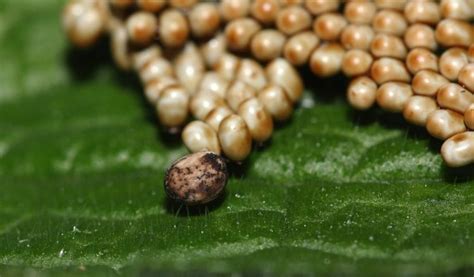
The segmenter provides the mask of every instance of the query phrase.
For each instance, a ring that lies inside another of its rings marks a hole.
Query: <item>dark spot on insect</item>
[[[221,157],[212,153],[208,153],[201,157],[202,164],[203,163],[205,163],[212,167],[214,170],[219,171],[223,170],[223,167],[225,167],[225,163]]]
[[[211,152],[199,152],[182,157],[173,163],[167,171],[164,182],[164,187],[168,197],[188,205],[204,204],[216,199],[223,190],[227,182],[228,174],[225,160],[220,156]]]

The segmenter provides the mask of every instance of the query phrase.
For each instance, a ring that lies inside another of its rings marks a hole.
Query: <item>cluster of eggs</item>
[[[180,132],[184,143],[191,152],[206,150],[221,154],[234,161],[242,161],[250,154],[253,142],[262,143],[272,136],[274,121],[284,121],[290,117],[293,111],[293,107],[301,97],[303,89],[301,77],[293,66],[283,58],[274,59],[264,67],[253,59],[239,57],[227,51],[228,42],[225,36],[217,32],[221,24],[221,18],[218,4],[209,2],[185,1],[127,1],[104,2],[97,0],[73,0],[66,6],[64,14],[66,30],[71,40],[79,46],[86,46],[96,40],[104,30],[110,33],[112,55],[117,65],[124,70],[131,69],[136,71],[144,87],[144,93],[149,103],[155,108],[160,124],[170,132]],[[89,33],[75,31],[88,23],[102,24],[102,28],[89,28]],[[90,20],[88,13],[93,13],[104,20]],[[161,45],[154,43],[157,35]],[[195,121],[187,122],[191,114]],[[82,12],[76,12],[78,6],[83,8]],[[191,35],[195,40],[187,39]]]
[[[383,110],[402,113],[408,122],[425,127],[432,136],[444,140],[441,153],[447,165],[454,167],[474,163],[474,25],[474,0],[354,0],[350,1],[330,0],[228,0],[203,2],[196,0],[72,0],[64,7],[63,22],[67,35],[74,44],[85,47],[91,45],[104,33],[110,34],[112,55],[119,68],[137,71],[144,88],[145,96],[156,111],[161,124],[172,132],[181,131],[183,142],[192,153],[205,149],[225,156],[234,161],[242,161],[250,154],[252,141],[260,143],[269,139],[273,131],[273,122],[287,120],[302,94],[303,83],[295,67],[307,65],[316,76],[327,77],[342,73],[352,79],[347,90],[347,101],[356,109],[367,110],[377,103]],[[191,115],[196,121],[187,122]]]

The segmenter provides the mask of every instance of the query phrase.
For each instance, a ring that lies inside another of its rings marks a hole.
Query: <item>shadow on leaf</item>
[[[78,82],[82,82],[93,78],[95,74],[99,71],[102,66],[108,65],[113,62],[110,57],[107,39],[103,38],[96,44],[92,47],[83,49],[77,48],[70,45],[66,50],[64,54],[65,58],[64,60],[69,73],[73,80]]]
[[[202,205],[188,206],[181,202],[176,201],[167,197],[164,202],[164,207],[167,213],[176,215],[178,217],[186,217],[205,216],[209,213],[219,208],[223,203],[228,196],[227,189],[223,189],[225,190],[214,200],[209,203]]]
[[[156,138],[160,140],[170,148],[175,148],[181,146],[179,133],[175,133],[171,134],[165,130],[162,126],[160,126],[155,114],[154,109],[143,95],[143,88],[137,75],[131,72],[120,70],[115,64],[111,56],[107,38],[102,38],[99,42],[92,47],[85,49],[79,49],[71,46],[66,49],[65,56],[65,62],[70,75],[74,81],[81,82],[91,79],[104,67],[107,67],[112,73],[111,79],[120,86],[128,89],[138,94],[137,100],[142,107],[145,120],[156,126]]]
[[[460,184],[468,182],[473,180],[474,178],[474,166],[473,164],[462,167],[456,168],[452,168],[448,167],[445,165],[443,165],[442,172],[444,180],[451,183],[456,184]]]

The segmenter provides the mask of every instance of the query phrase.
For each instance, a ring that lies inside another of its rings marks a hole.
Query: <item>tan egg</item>
[[[178,127],[183,125],[186,121],[188,117],[189,96],[187,92],[180,86],[172,86],[163,90],[157,102],[156,109],[157,114],[161,125],[165,126],[169,128]]]
[[[78,19],[86,12],[93,8],[93,4],[82,0],[72,0],[67,2],[64,7],[62,11],[61,18],[62,27],[68,36],[70,31],[74,28],[76,24]]]
[[[435,33],[436,40],[443,46],[447,47],[460,46],[465,47],[469,47],[474,40],[474,29],[470,23],[465,21],[452,19],[444,19],[437,25]]]
[[[263,24],[273,24],[275,21],[278,13],[280,9],[280,5],[279,0],[257,0],[253,1],[250,8],[250,12],[253,17]]]
[[[62,19],[63,27],[69,39],[75,46],[84,48],[92,46],[99,38],[102,34],[105,28],[105,23],[106,19],[105,16],[97,6],[83,1],[70,1],[65,7],[62,13]]]
[[[399,36],[403,36],[408,26],[404,16],[400,13],[393,10],[381,10],[375,15],[372,22],[372,26],[376,32],[394,35]]]
[[[340,4],[340,0],[305,0],[305,5],[306,9],[314,15],[318,15],[329,12],[334,12],[338,10]]]
[[[349,25],[344,28],[341,34],[341,42],[343,46],[347,49],[355,49],[368,50],[375,35],[374,30],[370,26],[364,25]]]
[[[466,131],[466,128],[464,124],[464,120],[463,115],[453,111],[449,110],[442,109],[438,109],[438,110],[431,112],[427,119],[426,126],[427,131],[434,137],[443,140],[445,140],[456,134]]]
[[[332,76],[340,72],[342,65],[342,61],[345,53],[345,49],[341,45],[337,43],[326,43],[315,49],[310,58],[310,67],[312,72],[316,75],[322,77],[327,77]]]
[[[388,57],[400,59],[405,59],[407,55],[407,50],[401,38],[393,35],[381,34],[377,34],[374,38],[371,43],[370,49],[372,54],[376,57]]]
[[[128,44],[128,38],[127,31],[124,25],[120,23],[118,23],[111,29],[110,40],[111,38],[110,45],[113,60],[118,67],[123,70],[127,70],[130,69],[132,61],[129,53]]]
[[[155,105],[164,89],[171,86],[179,86],[178,82],[174,77],[166,75],[162,75],[164,76],[159,76],[155,78],[146,84],[145,85],[145,94],[146,98],[150,104]]]
[[[294,5],[303,5],[304,0],[279,0],[280,5],[283,7]]]
[[[220,124],[226,117],[234,113],[227,105],[222,105],[215,108],[209,113],[205,119],[205,122],[208,124],[217,132]]]
[[[462,48],[454,47],[445,51],[441,56],[439,60],[439,67],[441,74],[451,81],[457,80],[459,73],[464,66],[468,64],[468,60],[467,51]]]
[[[225,100],[222,98],[206,91],[201,91],[196,94],[192,96],[190,104],[190,110],[193,116],[197,119],[204,120],[213,109],[220,106],[225,105]]]
[[[204,61],[198,49],[194,43],[189,42],[182,51],[176,59],[174,63],[175,74],[177,78],[182,85],[188,92],[191,96],[196,93],[201,80],[205,72],[205,66]]]
[[[371,77],[379,84],[391,81],[407,82],[407,83],[411,81],[411,77],[404,63],[398,60],[391,58],[381,58],[373,62],[371,69]]]
[[[235,78],[244,82],[252,87],[257,90],[262,89],[267,83],[267,81],[263,67],[258,63],[254,60],[245,58],[246,59],[242,59],[236,73]]]
[[[271,137],[273,130],[273,123],[271,115],[267,112],[262,103],[256,98],[252,98],[247,100],[240,105],[238,109],[238,114],[245,122],[247,126],[252,138],[257,142],[263,142],[267,140]]]
[[[167,4],[166,1],[158,0],[137,0],[137,4],[140,9],[146,11],[154,13],[156,13],[162,10],[166,5]]]
[[[146,48],[136,52],[132,55],[132,59],[133,67],[135,70],[139,72],[141,70],[151,62],[155,59],[161,57],[161,49],[157,45],[153,45]]]
[[[143,67],[139,72],[139,76],[142,83],[145,84],[158,77],[165,76],[170,76],[174,75],[173,68],[171,64],[167,59],[161,57],[157,57],[155,58],[154,58]]]
[[[157,20],[154,14],[147,12],[143,11],[139,11],[134,13],[127,18],[126,22],[126,26],[129,38],[132,43],[139,45],[146,45],[151,43],[154,38],[157,31]]]
[[[441,148],[441,154],[447,166],[452,167],[459,167],[468,165],[474,163],[474,132],[464,132],[455,135],[444,142]]]
[[[471,63],[474,62],[474,43],[472,43],[468,49],[468,58]]]
[[[319,39],[312,31],[307,31],[294,35],[288,39],[284,47],[283,52],[285,59],[289,62],[294,65],[302,65],[308,62],[310,56],[313,51],[319,44]]]
[[[440,87],[450,82],[445,77],[441,75],[436,72],[428,70],[422,70],[417,72],[413,78],[412,83],[412,88],[416,94],[434,97],[437,93]]]
[[[200,121],[193,121],[187,124],[182,133],[182,138],[183,142],[189,151],[194,153],[205,150],[213,152],[217,154],[221,154],[221,149],[219,141],[217,134],[209,125],[204,122]]]
[[[474,130],[474,104],[471,104],[467,110],[465,111],[464,116],[464,121],[466,125],[469,129]]]
[[[251,1],[249,0],[222,0],[219,6],[221,15],[223,19],[227,21],[231,21],[240,18],[246,17],[248,14],[250,9],[250,5]]]
[[[92,1],[88,1],[92,3],[100,13],[102,17],[104,26],[103,25],[103,29],[106,33],[110,31],[109,26],[112,22],[110,21],[113,21],[113,13],[110,5],[108,1],[100,0],[94,0]],[[74,1],[76,0],[71,0]]]
[[[426,126],[427,119],[430,113],[438,109],[437,103],[433,98],[424,96],[415,96],[410,97],[403,110],[403,115],[406,120],[411,123],[420,126]]]
[[[377,9],[374,3],[370,1],[352,1],[346,3],[344,7],[344,16],[350,23],[355,24],[371,24],[374,17]]]
[[[471,9],[471,12],[474,11],[474,0],[466,0],[468,4]]]
[[[432,25],[436,25],[440,21],[441,17],[439,9],[438,3],[433,2],[429,1],[409,1],[405,6],[404,13],[405,17],[409,23],[413,24],[414,23],[422,23]]]
[[[461,86],[455,83],[452,83],[441,86],[437,94],[437,101],[441,108],[448,108],[457,112],[464,113],[474,101],[474,95]]]
[[[86,48],[92,46],[100,37],[104,32],[108,15],[106,10],[104,8],[94,1],[70,1],[64,8],[62,15],[63,28],[71,42],[77,47]]]
[[[268,82],[282,87],[288,95],[289,99],[294,103],[298,102],[302,95],[304,87],[303,82],[300,75],[296,70],[289,62],[282,58],[279,58],[274,60],[266,66],[265,71],[266,77],[267,75]]]
[[[379,106],[383,109],[392,112],[402,112],[405,106],[413,94],[412,87],[408,84],[400,82],[387,82],[382,85],[377,89],[376,96],[376,100]]]
[[[250,153],[252,146],[252,138],[249,130],[244,120],[240,116],[236,115],[230,115],[224,119],[221,123],[219,127],[218,134],[219,141],[223,151],[226,156],[230,159],[234,161],[241,161],[245,159]]]
[[[165,89],[171,86],[179,86],[178,82],[173,77],[169,76],[162,76],[157,78],[146,84],[145,83],[144,93],[147,100],[149,104],[155,106],[164,90]]]
[[[406,0],[375,0],[375,4],[377,8],[382,9],[392,9],[394,10],[403,11],[405,6],[408,1]]]
[[[221,98],[225,98],[226,96],[227,90],[229,86],[229,81],[221,76],[215,72],[209,71],[204,74],[200,82],[199,89],[199,91],[206,91],[217,96]]]
[[[435,38],[435,32],[433,28],[427,25],[423,24],[414,24],[409,26],[404,35],[404,39],[406,46],[410,49],[419,47],[423,47],[429,49],[433,51],[437,49],[438,45]]]
[[[432,52],[424,48],[415,48],[410,51],[406,59],[406,63],[407,67],[412,74],[416,74],[418,72],[422,70],[429,70],[438,71],[438,57]]]
[[[193,22],[190,25],[192,35],[197,38],[209,37],[213,35],[219,29],[220,23],[220,15],[217,4],[209,2],[202,2],[193,6],[190,11],[188,15],[189,22]]]
[[[101,16],[103,23],[103,33],[109,33],[111,29],[110,28],[113,23],[114,19],[116,20],[111,7],[108,1],[100,0],[94,0],[89,2],[94,5],[101,15]],[[71,0],[74,1],[76,0]]]
[[[256,20],[249,18],[241,18],[239,19],[235,19],[228,23],[225,29],[225,33],[226,41],[228,48],[234,51],[243,51],[248,50],[252,38],[261,28],[260,24]]]
[[[159,17],[159,31],[160,41],[167,47],[173,47],[173,48],[182,46],[187,41],[189,34],[189,27],[187,21],[185,17],[179,10],[173,9],[167,9],[161,13]]]
[[[459,73],[458,78],[459,83],[466,88],[472,92],[474,92],[474,63],[471,63],[464,66]]]
[[[268,84],[263,90],[258,93],[258,98],[265,108],[265,109],[275,120],[279,121],[283,121],[289,118],[293,111],[293,105],[292,101],[288,98],[287,94],[284,89],[280,86],[273,84]]]
[[[210,39],[200,47],[201,53],[207,67],[212,68],[216,65],[217,61],[224,55],[227,50],[226,40],[224,35],[223,34],[219,34],[214,37]]]
[[[226,98],[227,103],[232,110],[237,111],[240,104],[249,99],[254,97],[258,94],[257,93],[254,88],[242,81],[238,80],[234,80],[230,85],[227,91]]]
[[[351,49],[345,53],[343,58],[342,65],[342,69],[343,73],[347,76],[354,76],[366,74],[370,70],[373,59],[371,55],[367,52],[362,50],[356,49]]]
[[[251,44],[251,49],[253,56],[257,59],[261,61],[268,61],[278,57],[281,55],[286,39],[285,35],[278,31],[273,29],[267,29],[258,32],[252,39]]]
[[[465,0],[441,0],[440,5],[440,11],[443,18],[457,19],[462,20],[472,20],[474,13],[468,2]]]
[[[287,35],[292,35],[298,32],[309,29],[311,27],[311,23],[312,19],[310,14],[303,7],[296,5],[292,5],[294,6],[289,6],[282,9],[278,12],[276,20],[276,25],[278,29],[282,32]]]
[[[134,0],[110,0],[109,3],[112,8],[121,9],[126,9],[132,7],[134,3]]]
[[[347,20],[341,14],[335,13],[326,13],[317,17],[314,21],[313,26],[313,30],[320,39],[325,40],[332,41],[334,40],[338,40],[343,30],[347,25]]]
[[[233,80],[235,77],[238,68],[240,64],[240,59],[234,55],[228,53],[224,53],[219,59],[214,66],[214,69],[219,75],[228,80]]]
[[[351,106],[356,109],[361,110],[366,110],[372,107],[375,102],[376,98],[377,85],[371,78],[364,76],[360,76],[352,80],[349,85],[347,91],[347,99]]]
[[[174,8],[181,9],[189,9],[196,5],[199,1],[200,0],[168,0],[170,6]]]

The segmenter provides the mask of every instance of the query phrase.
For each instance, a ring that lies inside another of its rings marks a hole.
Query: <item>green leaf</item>
[[[355,113],[344,101],[345,81],[341,76],[322,81],[305,72],[308,90],[291,121],[276,129],[271,143],[253,151],[249,160],[241,166],[233,166],[225,197],[208,207],[189,209],[177,206],[166,199],[162,185],[165,168],[175,159],[186,153],[178,138],[164,135],[160,132],[151,109],[146,105],[136,77],[118,71],[111,62],[106,41],[91,50],[80,51],[70,48],[61,31],[59,17],[62,1],[26,1],[2,0],[0,4],[0,197],[0,274],[13,275],[42,271],[53,275],[76,274],[142,274],[178,272],[252,272],[389,273],[394,274],[471,273],[474,269],[474,195],[473,166],[456,170],[445,168],[439,155],[440,142],[429,137],[424,130],[408,126],[399,115],[389,115],[376,109],[365,113]]]

